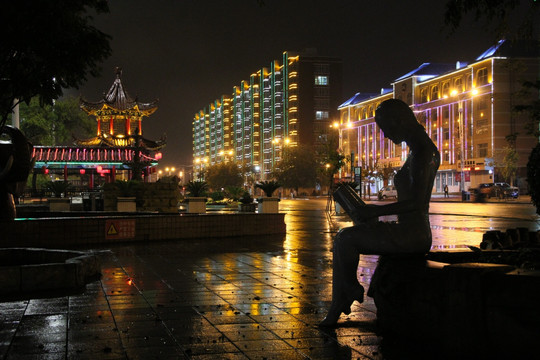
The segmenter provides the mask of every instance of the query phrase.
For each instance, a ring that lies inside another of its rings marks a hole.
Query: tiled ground
[[[322,210],[293,211],[287,215],[288,234],[284,237],[230,239],[226,240],[203,239],[196,241],[165,242],[149,245],[138,244],[109,247],[115,255],[103,260],[102,279],[88,284],[84,292],[70,295],[59,295],[46,298],[0,302],[0,357],[7,359],[301,359],[382,359],[379,347],[380,340],[375,334],[375,308],[371,299],[353,308],[353,312],[340,328],[321,330],[317,326],[329,305],[331,274],[330,250],[333,232],[328,226]],[[359,272],[361,280],[367,283],[375,266],[376,257],[365,257]]]

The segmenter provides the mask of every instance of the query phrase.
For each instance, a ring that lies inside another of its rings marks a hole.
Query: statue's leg
[[[329,311],[327,315],[320,325],[325,326],[332,326],[336,324],[341,314],[341,313],[350,314],[350,307],[354,301],[363,302],[364,289],[359,283],[357,279],[357,272],[360,252],[358,250],[358,238],[354,239],[352,236],[344,236],[345,230],[357,232],[352,227],[343,230],[334,238],[333,259],[332,294],[332,303]]]

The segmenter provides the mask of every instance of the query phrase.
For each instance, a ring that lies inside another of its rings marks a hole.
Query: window
[[[467,74],[466,81],[466,90],[470,90],[472,87],[472,76],[470,73],[468,76]]]
[[[314,90],[314,95],[316,96],[323,97],[327,96],[326,97],[330,95],[330,92],[328,87],[316,87]]]
[[[488,144],[486,143],[481,143],[483,144],[478,144],[478,157],[484,158],[488,156]]]
[[[481,68],[483,69],[479,69],[477,73],[477,83],[476,81],[477,86],[484,85],[488,83],[488,73],[487,68]]]
[[[432,87],[431,92],[431,98],[432,100],[436,100],[439,99],[439,87],[436,85]]]
[[[330,72],[330,68],[329,64],[314,64],[314,72],[318,74],[327,74]]]
[[[329,112],[327,111],[316,111],[316,119],[319,120],[328,119],[329,116]]]
[[[450,94],[450,87],[449,82],[444,82],[442,85],[442,94],[444,97],[448,97]]]
[[[330,107],[330,103],[329,99],[316,99],[318,98],[314,99],[314,106],[315,108],[324,109],[329,109]]]
[[[480,110],[486,110],[487,108],[487,101],[485,97],[482,97],[477,100],[477,109]]]
[[[421,91],[421,102],[423,103],[428,102],[428,93],[427,88],[422,88]]]
[[[464,92],[463,91],[463,87],[462,78],[456,78],[454,82],[454,87],[458,93]]]
[[[328,76],[322,75],[319,75],[315,76],[315,85],[322,86],[327,86],[328,84]]]

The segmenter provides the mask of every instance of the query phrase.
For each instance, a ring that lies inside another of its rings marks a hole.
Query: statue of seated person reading
[[[332,302],[327,315],[320,326],[335,326],[341,314],[350,314],[353,301],[363,302],[364,289],[357,280],[357,272],[360,254],[380,255],[399,254],[425,254],[431,249],[432,239],[428,211],[433,185],[440,161],[440,155],[435,145],[427,134],[424,127],[418,122],[409,106],[401,100],[392,99],[382,102],[376,110],[375,121],[386,137],[396,144],[405,142],[409,148],[409,154],[405,162],[393,179],[398,193],[397,202],[381,205],[359,205],[349,212],[355,226],[342,229],[335,237],[333,252]],[[386,222],[378,221],[378,217],[385,215],[398,215],[398,222]]]

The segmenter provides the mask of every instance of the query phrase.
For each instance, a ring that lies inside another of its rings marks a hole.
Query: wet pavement
[[[341,326],[335,329],[321,329],[317,327],[329,305],[331,286],[331,240],[339,228],[350,225],[347,216],[333,216],[329,221],[324,210],[325,200],[315,200],[283,200],[279,206],[286,214],[287,232],[285,236],[227,239],[208,239],[108,246],[114,255],[103,259],[101,280],[90,283],[83,292],[76,294],[51,294],[47,297],[0,302],[0,358],[7,359],[340,359],[382,359],[396,353],[396,349],[385,348],[381,337],[376,334],[376,310],[371,298],[366,297],[364,304],[355,304],[350,315],[340,320]],[[465,218],[463,214],[432,215],[434,247],[462,247],[478,244],[482,232],[474,229],[517,223],[537,226],[537,219],[528,215],[524,214],[489,219],[480,213]],[[376,265],[377,256],[362,256],[358,273],[359,279],[366,289]]]

